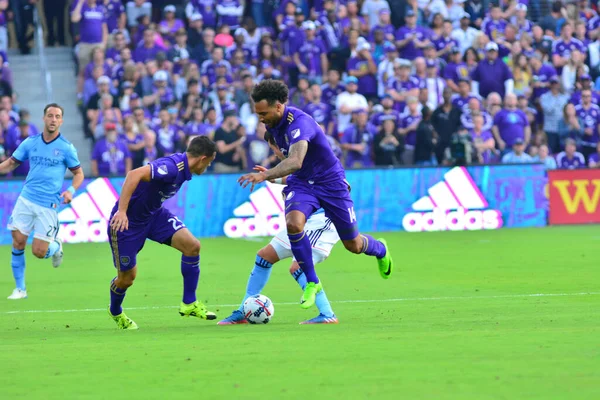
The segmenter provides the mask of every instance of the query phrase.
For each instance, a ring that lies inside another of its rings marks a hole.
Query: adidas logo
[[[84,191],[74,197],[70,205],[58,213],[58,217],[60,225],[59,236],[61,240],[65,243],[98,242],[108,242],[107,231],[108,223],[112,209],[119,197],[107,178],[98,178],[87,185]]]
[[[283,185],[273,184],[266,182],[266,186],[261,187],[250,194],[249,200],[234,209],[234,217],[226,221],[223,227],[224,234],[228,237],[233,238],[273,236],[280,232],[285,225],[284,208],[284,202],[282,196]]]
[[[403,217],[402,224],[404,229],[409,232],[459,230],[489,230],[498,229],[503,226],[502,214],[498,210],[488,209],[488,203],[468,172],[465,167],[456,167],[444,174],[444,180],[434,185],[428,189],[428,195],[421,198],[412,204],[412,209],[416,212],[410,212]]]

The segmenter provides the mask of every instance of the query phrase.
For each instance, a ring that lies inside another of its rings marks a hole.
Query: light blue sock
[[[239,308],[239,310],[243,312],[243,304],[247,298],[253,295],[260,294],[264,288],[269,279],[272,269],[273,264],[272,264],[265,260],[257,254],[254,267],[250,276],[247,284],[246,293],[242,302]]]
[[[316,296],[315,303],[320,313],[328,317],[332,317],[334,315],[333,311],[326,294],[324,290],[321,290]],[[305,289],[307,282],[306,276],[300,268],[292,274],[292,275],[297,282],[303,291]]]
[[[24,250],[18,250],[12,247],[12,257],[11,262],[12,270],[14,278],[16,284],[16,288],[23,290],[27,289],[26,288],[25,283],[25,261]]]
[[[48,250],[44,258],[49,258],[53,256],[59,249],[60,247],[58,243],[59,242],[53,241],[55,242],[50,243],[48,249]]]

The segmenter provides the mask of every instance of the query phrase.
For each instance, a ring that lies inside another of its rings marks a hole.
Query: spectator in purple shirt
[[[364,109],[357,109],[352,112],[353,122],[349,127],[344,130],[341,139],[341,148],[345,151],[344,166],[347,168],[359,168],[373,165],[372,164],[371,149],[373,136],[368,130],[367,121],[368,123],[368,110]]]
[[[126,27],[126,19],[125,8],[121,0],[104,0],[103,2],[106,12],[105,16],[109,35],[112,34],[119,29],[119,27]]]
[[[159,24],[158,29],[164,39],[171,45],[175,43],[175,34],[181,29],[185,29],[185,26],[182,20],[175,18],[176,9],[174,5],[168,5],[164,7],[164,18]]]
[[[121,53],[123,49],[127,48],[126,40],[124,34],[120,32],[118,32],[113,35],[113,46],[106,50],[105,57],[110,66],[114,66],[116,64],[121,62]]]
[[[71,22],[79,25],[80,40],[77,46],[77,56],[79,68],[79,74],[77,84],[78,93],[81,93],[83,89],[84,78],[83,74],[85,68],[90,61],[93,49],[99,46],[105,49],[108,39],[108,30],[105,17],[105,9],[103,5],[97,4],[97,0],[75,0],[71,7]]]
[[[312,95],[311,101],[304,107],[303,111],[310,115],[320,125],[325,127],[324,130],[326,134],[333,134],[333,122],[331,106],[329,104],[322,102],[322,93],[321,86],[315,82],[310,88]]]
[[[484,117],[480,114],[476,114],[472,116],[473,123],[473,127],[470,131],[473,145],[476,150],[479,163],[484,164],[490,164],[495,151],[495,143],[492,132],[488,130],[484,130]]]
[[[369,100],[373,100],[377,99],[377,81],[376,77],[377,71],[377,66],[370,52],[371,48],[370,44],[364,40],[359,40],[355,51],[356,55],[351,57],[348,61],[347,66],[348,75],[353,76],[358,78],[358,93],[362,94]]]
[[[102,75],[111,76],[112,70],[108,63],[105,59],[105,55],[104,50],[100,47],[96,47],[92,53],[92,60],[86,66],[84,73],[84,80],[92,78],[92,72],[95,67],[102,67]]]
[[[550,87],[550,78],[557,76],[557,70],[550,64],[544,63],[542,53],[536,52],[530,59],[530,64],[532,68],[532,83],[533,91],[531,97],[531,101],[535,101],[541,97],[545,93],[549,91]]]
[[[143,134],[135,129],[134,116],[130,115],[124,118],[123,129],[123,133],[119,138],[125,142],[131,154],[132,162],[132,169],[133,169],[143,166],[144,153],[143,149],[145,145]]]
[[[154,60],[159,52],[164,50],[155,44],[155,31],[151,28],[149,28],[144,31],[143,36],[143,41],[138,45],[133,54],[133,58],[135,62],[140,63],[144,63],[150,60]]]
[[[600,168],[600,141],[597,145],[597,149],[596,153],[590,155],[588,159],[588,164],[589,168]]]
[[[212,137],[214,133],[214,127],[204,122],[204,115],[203,111],[201,107],[198,106],[193,109],[192,113],[192,117],[190,121],[186,124],[184,128],[184,132],[186,136],[186,141],[189,143],[194,137],[202,135]]]
[[[453,30],[452,21],[446,20],[443,24],[442,35],[438,38],[433,40],[433,44],[434,44],[437,52],[436,57],[439,58],[447,58],[453,48],[459,48],[459,42],[451,37]]]
[[[399,28],[396,33],[395,37],[396,41],[396,45],[400,51],[401,57],[406,59],[413,60],[417,57],[422,56],[422,50],[426,45],[430,43],[428,32],[424,29],[417,26],[417,19],[415,14],[411,8],[406,12],[405,19],[405,26]]]
[[[131,154],[127,146],[126,142],[118,138],[115,124],[109,123],[105,125],[105,136],[96,142],[92,155],[91,166],[92,172],[92,176],[98,177],[119,176],[124,176],[131,170],[132,166]]]
[[[500,6],[496,4],[491,5],[490,14],[488,18],[484,19],[482,26],[482,30],[487,34],[491,41],[495,41],[503,35],[507,23],[502,17],[502,10]]]
[[[302,26],[305,33],[305,39],[295,52],[293,58],[301,74],[308,76],[310,80],[314,81],[320,84],[326,79],[326,74],[328,70],[328,62],[325,45],[322,40],[316,37],[316,26],[314,22],[310,21],[305,21]]]
[[[159,156],[163,157],[175,153],[179,144],[184,142],[185,137],[184,133],[171,123],[171,117],[168,108],[162,108],[159,113],[159,123],[155,125],[153,130],[157,136],[157,147]]]
[[[579,40],[573,37],[573,27],[570,23],[566,23],[562,26],[560,38],[554,41],[552,48],[552,61],[554,66],[556,67],[559,74],[562,72],[562,68],[569,63],[571,53],[575,50],[577,50],[584,54],[587,54],[587,50]]]
[[[17,124],[17,134],[11,142],[6,141],[7,148],[6,148],[8,155],[12,154],[21,143],[31,135],[30,129],[30,125],[27,121],[23,120]],[[29,171],[29,161],[25,161],[18,166],[13,172],[13,176],[26,177]]]
[[[577,147],[574,139],[568,138],[565,142],[565,150],[561,152],[556,156],[557,166],[558,169],[577,169],[586,168],[585,158],[582,153],[576,151]]]
[[[490,93],[495,92],[499,93],[502,97],[513,92],[514,84],[512,73],[509,68],[502,60],[498,58],[498,46],[495,42],[490,42],[485,46],[486,54],[486,59],[480,62],[476,69],[472,72],[473,86],[473,92],[478,94],[483,98],[487,97]]]
[[[500,150],[512,147],[516,140],[520,140],[527,144],[531,138],[531,130],[527,116],[523,111],[517,108],[517,97],[513,94],[509,94],[505,96],[504,104],[504,108],[495,115],[494,120],[494,125],[492,129],[494,136]]]
[[[234,30],[240,27],[241,18],[244,12],[244,6],[237,0],[219,0],[216,5],[216,10],[219,17],[219,25],[227,25],[233,30]]]

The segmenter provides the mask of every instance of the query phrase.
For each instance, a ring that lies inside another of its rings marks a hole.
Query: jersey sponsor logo
[[[87,185],[84,191],[75,196],[69,206],[58,213],[58,217],[60,225],[59,236],[61,240],[65,243],[98,242],[108,242],[107,229],[108,223],[112,209],[118,199],[116,191],[107,178],[98,178]]]
[[[300,129],[296,129],[291,132],[291,135],[294,140],[295,139],[299,137],[300,135]]]
[[[550,205],[549,220],[550,224],[570,224],[593,223],[600,223],[600,171],[595,169],[588,170],[565,170],[549,171],[549,195]]]
[[[234,209],[234,217],[226,221],[223,227],[224,234],[231,238],[274,236],[284,228],[285,222],[284,203],[282,193],[284,186],[267,182],[265,186],[260,187],[249,195],[249,200]]]
[[[412,204],[413,212],[407,213],[403,218],[402,225],[405,230],[411,232],[457,230],[492,230],[501,228],[504,224],[501,212],[497,210],[489,209],[489,204],[467,171],[465,167],[456,167],[444,174],[444,180],[435,184],[427,190],[428,195],[422,197]]]
[[[157,168],[157,172],[161,175],[166,175],[168,174],[168,170],[166,166],[167,165],[161,165]]]

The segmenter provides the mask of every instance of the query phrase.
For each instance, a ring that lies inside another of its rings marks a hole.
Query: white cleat
[[[57,252],[52,256],[52,265],[54,268],[58,268],[62,263],[63,259],[63,245],[61,241],[57,238],[54,240],[59,244],[59,248]]]
[[[26,290],[18,289],[20,288],[15,288],[10,296],[7,297],[7,299],[12,300],[26,299],[27,298],[27,294]]]

